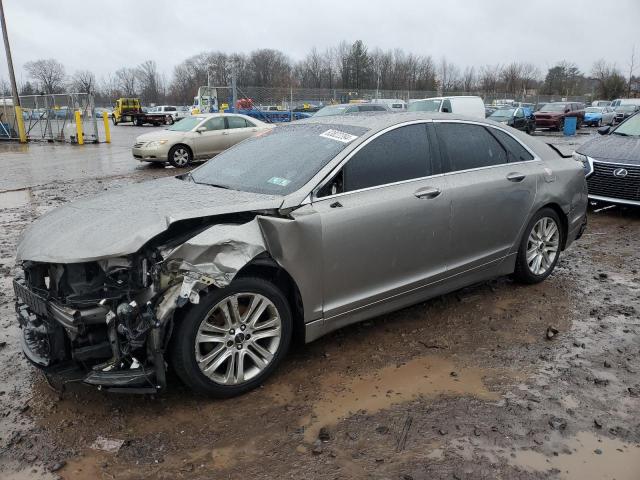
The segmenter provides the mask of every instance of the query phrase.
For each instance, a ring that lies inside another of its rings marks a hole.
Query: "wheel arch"
[[[568,219],[567,215],[563,210],[559,204],[555,202],[548,202],[540,207],[535,213],[545,208],[553,209],[558,216],[560,220],[561,224],[561,249],[564,250],[566,246],[566,243],[568,231]]]
[[[239,270],[235,275],[234,279],[249,277],[257,277],[269,281],[279,288],[285,296],[291,310],[293,322],[293,336],[292,340],[297,344],[303,344],[305,339],[305,334],[304,311],[302,297],[299,288],[292,276],[267,253],[263,253],[254,258]]]

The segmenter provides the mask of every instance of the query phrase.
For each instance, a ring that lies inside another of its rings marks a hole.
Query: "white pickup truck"
[[[189,115],[189,111],[180,109],[179,107],[167,105],[160,106],[156,106],[149,109],[147,113],[154,114],[165,114],[165,124],[172,124],[177,121]]]

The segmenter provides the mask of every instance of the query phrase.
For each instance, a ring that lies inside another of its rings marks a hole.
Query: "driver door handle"
[[[518,172],[513,172],[508,174],[506,178],[510,181],[513,182],[519,182],[523,181],[526,177],[527,176]]]
[[[229,132],[225,130],[223,130],[222,135],[229,135]]]
[[[419,199],[431,199],[436,197],[441,194],[441,190],[437,188],[431,187],[424,187],[419,189],[414,192],[414,196]]]

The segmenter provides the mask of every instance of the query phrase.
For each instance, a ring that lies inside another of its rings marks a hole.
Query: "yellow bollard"
[[[105,131],[105,139],[106,143],[111,143],[110,127],[108,113],[104,110],[102,114]]]
[[[75,118],[77,134],[77,142],[79,145],[83,145],[84,143],[82,125],[82,123],[80,111],[76,111],[75,114]]]
[[[16,119],[18,130],[20,143],[26,143],[27,141],[26,133],[25,129],[23,116],[21,107],[17,106],[16,105],[15,110]]]

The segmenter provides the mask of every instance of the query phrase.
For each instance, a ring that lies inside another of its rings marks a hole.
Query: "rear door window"
[[[346,164],[343,170],[344,191],[350,191],[428,176],[432,174],[431,159],[426,128],[426,124],[416,124],[397,128],[380,136],[370,142],[355,154]]]
[[[231,129],[240,128],[244,128],[248,127],[247,122],[244,118],[240,117],[232,116],[228,116],[226,117],[228,124],[228,128]]]
[[[489,130],[493,136],[495,136],[508,152],[509,162],[516,162],[533,160],[534,157],[515,139],[512,136],[501,130],[491,128]]]
[[[458,171],[498,165],[507,163],[507,154],[502,145],[481,125],[460,123],[443,123],[439,122],[435,124],[441,150],[449,161],[445,171]]]

